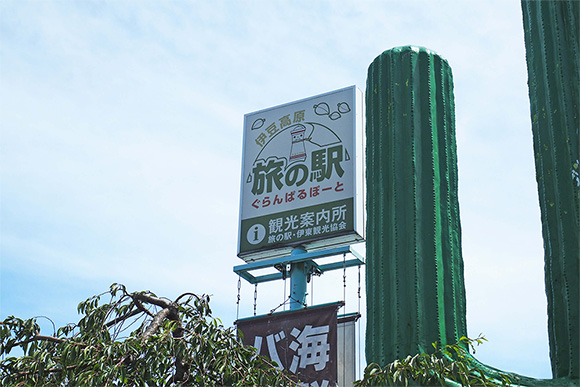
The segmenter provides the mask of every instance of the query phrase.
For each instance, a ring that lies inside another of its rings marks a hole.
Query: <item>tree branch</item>
[[[106,323],[104,326],[108,328],[131,317],[132,317],[141,313],[141,311],[139,310],[132,310],[132,311],[122,316],[116,318]]]
[[[171,310],[168,308],[164,308],[156,315],[151,323],[143,334],[142,339],[143,342],[147,341],[159,328],[162,324],[165,319],[171,314]]]
[[[140,300],[132,295],[131,296],[134,302],[138,309],[152,317],[154,317],[154,314],[144,307]]]
[[[177,327],[172,333],[173,338],[178,340],[183,337],[183,332],[181,321],[179,317],[177,302],[172,302],[142,293],[136,293],[131,295],[136,305],[144,311],[153,316],[140,302],[141,301],[163,307],[163,309],[154,316],[151,323],[143,334],[142,339],[143,342],[147,341],[159,328],[163,323],[166,318],[177,322]],[[176,371],[172,379],[174,383],[182,381],[187,377],[187,367],[183,364],[181,356],[176,356],[175,363]],[[178,297],[178,300],[188,294],[186,293]]]
[[[44,370],[45,373],[49,373],[49,374],[53,373],[62,372],[65,370],[70,370],[79,367],[79,365],[70,365],[64,368],[53,368],[46,370]],[[37,374],[40,372],[38,371],[25,371],[21,372],[17,372],[16,374],[18,377],[32,375]]]
[[[27,344],[34,341],[44,341],[53,342],[58,344],[60,343],[69,342],[69,340],[50,336],[38,335],[38,334],[26,340],[21,341],[14,344],[14,346],[19,346]],[[84,346],[84,344],[76,342],[73,342],[75,345]]]
[[[176,370],[173,376],[172,381],[175,383],[184,382],[188,377],[187,372],[188,374],[188,368],[183,362],[182,356],[177,356],[176,354],[175,359],[175,364]],[[177,327],[172,333],[174,340],[179,340],[183,338],[185,329],[184,331],[181,321],[177,314]]]
[[[172,303],[166,300],[143,293],[134,293],[130,296],[134,299],[152,304],[159,306],[163,308],[170,308],[172,305]]]
[[[193,296],[199,300],[200,298],[199,296],[195,294],[190,292],[188,292],[181,294],[175,301],[175,303],[179,303],[179,301],[181,298],[190,295],[188,296]]]

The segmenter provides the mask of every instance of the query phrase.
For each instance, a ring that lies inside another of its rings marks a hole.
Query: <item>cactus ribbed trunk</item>
[[[555,378],[579,378],[580,359],[579,355],[580,335],[579,316],[580,296],[579,281],[580,239],[579,216],[579,179],[578,175],[579,153],[579,86],[580,3],[573,1],[522,1],[524,31],[528,72],[528,80],[536,170],[545,254],[545,280],[548,305],[548,328],[552,371]]]
[[[426,48],[408,46],[391,49],[378,56],[369,67],[366,94],[367,177],[367,317],[366,354],[367,362],[376,362],[382,365],[406,355],[432,351],[432,343],[437,341],[441,345],[453,343],[466,334],[466,307],[458,197],[458,186],[453,87],[451,69],[446,60]]]

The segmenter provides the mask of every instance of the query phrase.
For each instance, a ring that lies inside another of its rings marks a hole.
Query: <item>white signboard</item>
[[[353,86],[348,88],[244,115],[244,139],[242,172],[238,256],[248,262],[281,256],[288,253],[296,246],[304,246],[308,251],[350,244],[364,239],[363,166],[364,160],[362,94],[360,90]]]

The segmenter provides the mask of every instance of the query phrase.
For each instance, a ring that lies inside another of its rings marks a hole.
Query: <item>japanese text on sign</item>
[[[337,378],[337,350],[336,346],[337,334],[337,323],[336,316],[337,304],[330,304],[297,311],[287,312],[241,320],[237,322],[238,327],[243,334],[244,344],[254,346],[259,353],[268,357],[277,364],[278,368],[286,370],[293,374],[297,375],[300,381],[310,386],[335,386]]]

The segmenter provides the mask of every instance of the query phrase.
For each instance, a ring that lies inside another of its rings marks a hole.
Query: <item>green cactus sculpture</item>
[[[453,81],[450,67],[445,59],[425,48],[407,46],[390,49],[377,57],[369,67],[366,92],[367,146],[367,316],[366,361],[384,364],[407,355],[432,350],[432,343],[436,341],[442,345],[454,343],[467,334],[466,323],[466,306],[457,185],[457,157],[456,153]]]
[[[545,254],[545,281],[548,304],[548,328],[552,371],[555,378],[579,379],[580,355],[580,315],[579,262],[580,258],[579,195],[579,87],[580,3],[575,1],[522,1],[524,31],[528,72],[528,80],[536,170]]]

